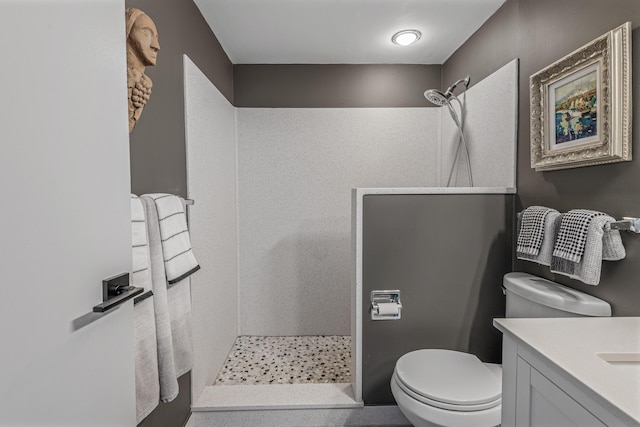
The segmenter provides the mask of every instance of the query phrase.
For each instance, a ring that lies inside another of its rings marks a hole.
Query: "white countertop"
[[[524,319],[518,318],[494,319],[494,325],[504,333],[509,334],[522,341],[543,357],[559,367],[576,380],[640,423],[640,363],[609,363],[597,355],[604,353],[640,353],[640,317],[607,317],[603,318],[546,318]]]

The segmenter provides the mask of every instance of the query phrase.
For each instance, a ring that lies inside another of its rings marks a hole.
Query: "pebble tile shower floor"
[[[238,336],[216,380],[213,385],[251,385],[314,383],[350,383],[351,336],[290,336],[280,337],[258,336]]]

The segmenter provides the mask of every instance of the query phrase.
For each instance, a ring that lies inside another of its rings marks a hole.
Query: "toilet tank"
[[[513,272],[505,275],[503,281],[506,297],[506,317],[534,318],[539,317],[570,317],[593,316],[611,316],[611,308],[609,303],[595,297],[537,276],[520,272]]]

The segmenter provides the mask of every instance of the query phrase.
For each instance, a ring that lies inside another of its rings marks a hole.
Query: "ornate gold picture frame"
[[[531,167],[538,171],[544,171],[587,166],[631,160],[631,22],[626,23],[607,33],[552,64],[530,77],[531,151]]]

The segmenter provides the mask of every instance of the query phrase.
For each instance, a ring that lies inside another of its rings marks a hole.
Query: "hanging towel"
[[[557,213],[556,210],[540,206],[532,206],[527,208],[523,211],[521,216],[517,244],[517,255],[538,255],[544,240],[545,234],[545,220],[549,213],[553,212]]]
[[[171,325],[167,291],[167,286],[157,210],[154,200],[148,196],[141,196],[146,213],[148,235],[149,241],[151,276],[154,295],[152,299],[154,304],[157,345],[158,366],[160,390],[160,401],[165,402],[171,402],[178,394],[179,390],[174,361],[174,353],[171,329]]]
[[[136,419],[138,424],[157,407],[159,403],[160,387],[159,383],[155,317],[153,298],[147,298],[134,305],[135,366],[136,414]],[[150,267],[150,260],[145,213],[142,201],[136,196],[131,194],[132,246],[132,266],[131,285],[143,288],[145,292],[152,289]]]
[[[535,262],[542,265],[550,266],[552,259],[552,255],[554,247],[556,235],[561,222],[562,215],[558,211],[552,210],[545,215],[544,227],[544,231],[541,245],[537,255],[528,254],[517,252],[517,258],[520,259]],[[517,229],[521,229],[519,225]],[[521,221],[522,217],[518,220]]]
[[[191,303],[191,293],[190,278],[187,278],[171,286],[168,290],[168,300],[173,349],[174,349],[174,362],[176,374],[178,377],[186,373],[192,369],[194,357],[193,349]]]
[[[604,213],[590,210],[576,209],[568,212],[563,216],[554,247],[553,256],[574,262],[580,262],[582,256],[584,252],[587,238],[587,232],[593,217],[605,215]]]
[[[184,207],[182,199],[177,196],[169,194],[156,193],[144,195],[153,199],[155,203],[159,218],[159,224],[167,279],[169,284],[173,284],[178,282],[197,271],[200,267],[193,254],[191,246]]]
[[[605,214],[593,218],[589,225],[583,254],[580,262],[575,262],[562,258],[553,256],[551,267],[551,272],[562,274],[590,285],[598,285],[600,280],[602,260],[614,261],[623,259],[626,255],[624,247],[618,230],[611,230],[610,225],[615,219]]]

